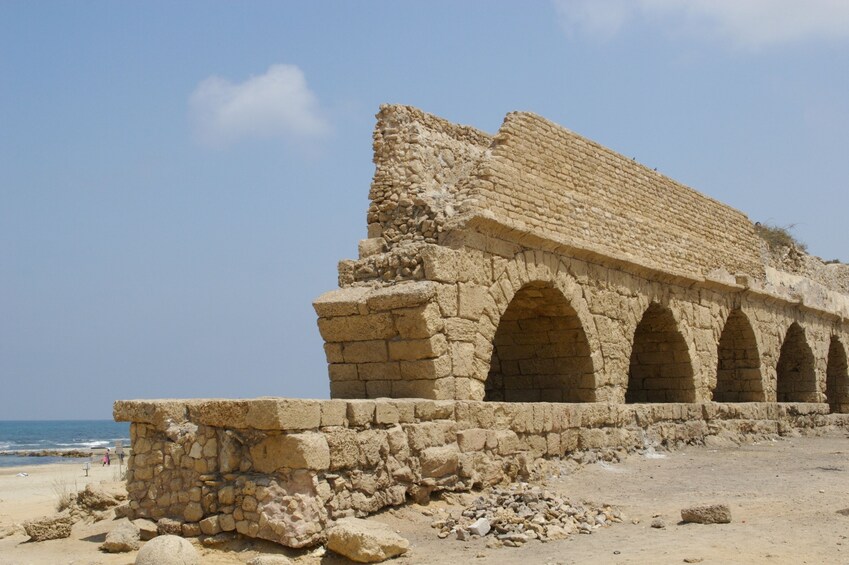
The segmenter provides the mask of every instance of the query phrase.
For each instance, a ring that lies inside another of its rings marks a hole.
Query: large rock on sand
[[[681,510],[681,517],[684,522],[693,523],[708,524],[729,523],[732,521],[729,507],[725,504],[714,504],[710,505],[702,505],[689,507]]]
[[[127,521],[123,521],[107,533],[105,540],[100,546],[100,550],[110,553],[119,553],[133,551],[139,548],[140,542],[140,537],[139,528],[134,524]]]
[[[355,518],[346,518],[338,521],[327,533],[327,548],[354,561],[365,563],[376,563],[405,553],[409,548],[409,542],[386,525]]]
[[[41,541],[66,538],[70,536],[72,527],[75,519],[68,510],[66,510],[57,514],[39,519],[28,521],[23,526],[26,533],[32,541]]]
[[[135,565],[201,565],[200,555],[190,542],[180,537],[172,535],[161,535],[146,543],[139,552],[135,561]]]

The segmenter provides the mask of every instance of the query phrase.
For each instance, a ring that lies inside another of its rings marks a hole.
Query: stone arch
[[[761,371],[761,362],[756,336],[747,316],[739,308],[731,311],[727,319],[719,340],[717,350],[718,361],[716,386],[713,392],[713,401],[718,402],[762,402],[766,400]]]
[[[849,410],[849,363],[847,363],[847,355],[845,346],[837,336],[832,336],[830,343],[827,360],[826,381],[826,389],[827,399],[832,412],[842,412]]]
[[[489,370],[485,384],[485,400],[531,402],[591,402],[596,400],[592,354],[589,342],[578,314],[560,290],[549,282],[536,281],[524,285],[514,294],[499,321],[494,338]]]
[[[776,370],[777,374],[777,402],[817,402],[817,396],[815,358],[805,336],[805,331],[798,323],[794,322],[790,326],[787,331],[779,353],[779,358]]]
[[[695,402],[695,393],[694,372],[687,344],[670,309],[652,301],[645,312],[634,333],[629,369],[628,386],[625,397],[626,403],[659,402]]]

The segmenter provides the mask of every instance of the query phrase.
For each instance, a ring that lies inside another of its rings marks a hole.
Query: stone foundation
[[[826,403],[624,404],[515,403],[405,399],[349,400],[302,400],[267,398],[251,400],[201,400],[117,401],[114,408],[115,420],[131,422],[132,453],[129,458],[127,482],[131,518],[165,519],[172,531],[179,521],[185,535],[236,531],[248,537],[266,539],[294,548],[322,543],[327,522],[346,516],[363,516],[409,500],[425,501],[435,490],[467,491],[530,475],[550,461],[587,452],[601,452],[602,456],[657,446],[698,444],[713,436],[750,440],[771,436],[813,432],[832,425],[849,427],[849,414],[830,414]]]

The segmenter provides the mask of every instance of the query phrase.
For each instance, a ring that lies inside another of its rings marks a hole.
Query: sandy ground
[[[389,524],[411,541],[411,553],[393,562],[399,564],[439,563],[560,564],[584,563],[603,564],[667,563],[744,564],[760,563],[777,564],[849,564],[849,433],[840,429],[822,437],[784,439],[737,447],[700,447],[665,453],[659,459],[635,455],[618,464],[594,464],[574,469],[564,464],[562,475],[545,480],[545,487],[573,500],[610,504],[619,507],[627,517],[624,523],[597,530],[593,535],[575,535],[564,541],[544,543],[532,541],[519,548],[487,548],[485,538],[466,541],[438,539],[427,514],[442,509],[459,514],[463,503],[473,501],[475,494],[455,496],[433,501],[428,507],[414,505],[381,513],[371,519]],[[0,536],[22,521],[51,513],[63,484],[81,490],[88,481],[115,481],[118,469],[95,466],[87,479],[79,464],[62,464],[0,470]],[[70,539],[30,544],[24,534],[14,532],[0,540],[0,565],[46,564],[132,564],[135,554],[109,555],[97,550],[113,521],[106,520],[94,523],[77,523]],[[260,541],[237,542],[217,551],[199,546],[204,564],[242,564],[260,552],[284,553],[300,564],[334,565],[348,562],[322,550],[295,553]],[[680,524],[680,509],[691,504],[725,502],[731,506],[733,523],[721,525]],[[667,525],[659,530],[649,525],[657,514]],[[21,470],[31,473],[28,477],[15,476]]]

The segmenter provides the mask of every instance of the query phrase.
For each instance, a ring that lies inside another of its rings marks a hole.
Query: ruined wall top
[[[409,106],[383,105],[380,110],[374,136],[375,173],[368,212],[369,236],[360,258],[418,243],[451,244],[462,231],[475,231],[538,246],[560,247],[592,255],[622,260],[666,272],[701,278],[718,272],[728,275],[745,274],[758,280],[764,277],[761,243],[746,215],[532,113],[510,112],[494,137],[465,126],[458,126]],[[417,279],[413,259],[404,270],[402,258],[400,270]]]

